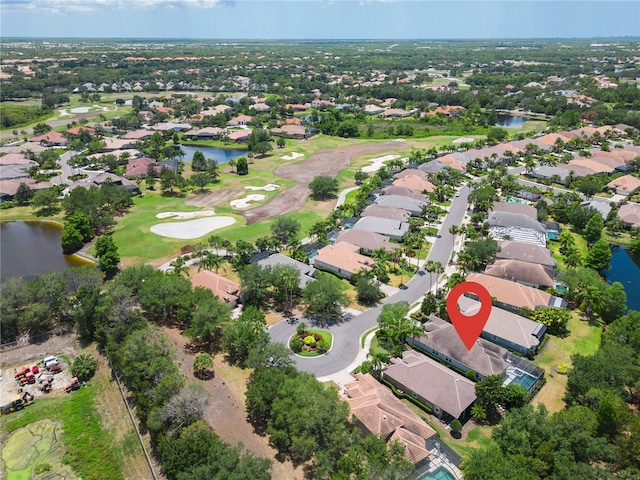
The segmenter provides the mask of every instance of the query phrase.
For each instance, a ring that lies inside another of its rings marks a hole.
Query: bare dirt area
[[[316,152],[301,162],[282,166],[275,169],[274,173],[281,177],[297,181],[297,184],[273,197],[271,201],[265,205],[252,209],[241,214],[247,219],[247,224],[251,224],[283,215],[298,210],[302,208],[311,192],[308,186],[315,176],[326,176],[333,177],[348,167],[351,159],[358,156],[394,150],[404,150],[409,149],[409,145],[403,142],[386,142],[382,143],[348,146]]]
[[[245,193],[245,190],[237,188],[231,188],[229,189],[219,189],[209,193],[201,194],[197,193],[193,196],[185,200],[186,205],[202,207],[209,207],[224,203],[228,204],[228,201],[240,195]]]
[[[273,479],[292,480],[304,478],[302,468],[294,468],[290,461],[282,462],[275,459],[277,451],[268,445],[268,438],[257,435],[247,420],[244,402],[244,398],[249,371],[229,366],[219,354],[214,357],[214,378],[205,381],[194,378],[192,371],[192,366],[195,355],[188,347],[188,339],[182,336],[177,329],[165,328],[164,332],[176,348],[177,359],[180,365],[180,371],[190,379],[202,385],[209,394],[209,401],[205,413],[205,419],[219,436],[226,442],[234,446],[241,442],[245,450],[253,452],[257,456],[271,459],[273,463],[271,469]]]

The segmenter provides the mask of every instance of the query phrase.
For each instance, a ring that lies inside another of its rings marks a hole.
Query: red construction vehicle
[[[62,371],[62,369],[60,365],[56,364],[48,368],[49,373],[55,374],[63,372]]]
[[[21,377],[25,376],[27,373],[31,372],[31,370],[28,366],[24,365],[17,370],[15,374],[15,378],[18,379]]]
[[[52,389],[52,385],[50,381],[48,380],[42,380],[41,383],[40,390],[45,393],[49,393]]]
[[[66,393],[70,393],[72,391],[77,390],[80,388],[80,384],[78,379],[77,377],[73,377],[70,381],[70,383],[65,386],[65,391]]]
[[[39,366],[37,365],[33,365],[35,366],[31,367],[31,371],[32,373],[37,375],[39,372]]]

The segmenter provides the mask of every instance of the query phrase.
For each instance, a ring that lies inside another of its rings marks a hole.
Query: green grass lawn
[[[588,321],[581,319],[578,313],[574,311],[568,324],[569,336],[562,338],[551,336],[547,343],[534,362],[537,365],[545,369],[547,381],[538,394],[534,398],[531,404],[544,404],[550,412],[555,412],[564,408],[563,398],[566,389],[567,377],[555,372],[555,368],[562,363],[571,364],[571,355],[575,354],[588,355],[594,354],[599,348],[602,329],[599,325],[590,325]]]
[[[574,227],[565,224],[561,224],[561,228],[564,230],[569,230],[573,237],[575,242],[575,245],[583,259],[586,257],[588,251],[586,239],[576,232]],[[560,252],[560,242],[556,241],[552,241],[547,244],[552,253],[553,258],[555,258],[557,262],[557,268],[561,270],[566,270],[566,266],[564,262],[564,256]]]

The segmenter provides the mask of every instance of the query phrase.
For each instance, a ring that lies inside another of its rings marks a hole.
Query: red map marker
[[[483,329],[489,317],[492,307],[492,301],[491,296],[487,289],[480,284],[475,282],[464,282],[455,286],[450,292],[446,301],[447,312],[455,329],[466,348],[471,350]],[[465,293],[470,293],[474,294],[479,298],[481,305],[480,310],[474,315],[464,315],[458,308],[458,298]]]

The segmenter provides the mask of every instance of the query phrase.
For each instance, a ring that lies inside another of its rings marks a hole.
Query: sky
[[[640,36],[640,1],[600,0],[501,0],[256,0],[0,0],[0,36],[5,37],[43,37],[192,39],[444,39],[529,38],[580,38]]]

